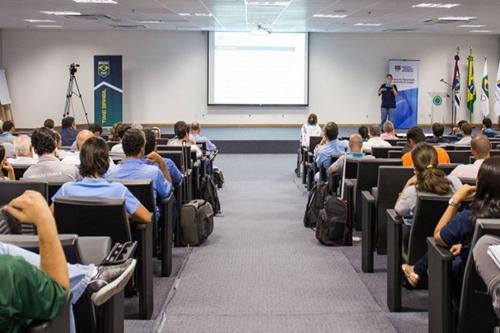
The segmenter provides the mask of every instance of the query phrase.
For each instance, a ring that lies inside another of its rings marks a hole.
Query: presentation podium
[[[430,92],[428,93],[431,106],[431,112],[429,116],[431,124],[437,122],[444,124],[451,122],[451,115],[449,101],[450,103],[450,98],[448,93],[444,92]]]

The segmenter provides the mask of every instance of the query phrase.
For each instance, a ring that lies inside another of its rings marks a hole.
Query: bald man
[[[484,160],[490,157],[490,153],[491,145],[488,137],[482,134],[479,134],[474,137],[471,142],[471,152],[475,159],[475,163],[471,164],[457,166],[451,173],[450,176],[454,176],[463,179],[476,179],[479,170]]]
[[[87,130],[81,130],[77,135],[75,142],[76,144],[75,149],[76,149],[74,154],[70,156],[63,158],[62,161],[63,163],[68,164],[74,165],[78,167],[80,164],[80,150],[84,142],[88,139],[92,137],[94,137],[94,135],[91,131]],[[116,166],[112,159],[110,157],[110,164],[109,169],[113,168]]]
[[[375,156],[363,154],[363,141],[362,137],[358,134],[352,134],[349,139],[349,152],[347,155],[348,159],[360,158],[364,159],[365,158],[369,158],[373,159]],[[343,168],[345,159],[345,155],[341,155],[327,170],[328,175],[336,174],[340,174]]]

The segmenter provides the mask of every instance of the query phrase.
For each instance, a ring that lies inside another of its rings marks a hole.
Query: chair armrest
[[[79,251],[82,259],[82,263],[86,265],[91,264],[97,265],[102,262],[103,259],[105,259],[111,249],[112,242],[110,237],[79,237],[78,242]]]
[[[372,195],[375,201],[378,199],[378,195],[379,195],[378,191],[378,187],[372,187],[371,192]]]
[[[398,216],[394,209],[389,209],[386,211],[387,223],[387,301],[388,307],[391,312],[401,312],[401,287],[402,279],[401,275],[402,253],[402,228],[403,222],[402,218]]]
[[[39,240],[38,236],[34,235],[10,234],[2,234],[0,237],[0,242],[2,242],[10,244],[15,245],[22,248],[39,248]],[[78,239],[78,235],[72,234],[62,234],[57,236],[63,246],[69,245],[73,245]]]
[[[366,191],[361,191],[362,227],[362,271],[366,273],[373,273],[373,262],[374,256],[373,252],[374,250],[375,224],[375,199],[370,192]]]
[[[141,319],[149,320],[152,316],[153,310],[153,256],[152,252],[153,248],[152,223],[136,223],[135,228],[135,238],[138,242],[138,265],[137,269],[138,273],[138,281],[137,283],[139,291],[139,315]]]
[[[172,193],[166,198],[161,200],[160,204],[161,212],[159,221],[160,233],[160,240],[161,272],[161,276],[170,276],[172,271],[172,246],[173,240],[172,236],[173,232],[174,217],[175,205],[175,198]]]
[[[64,307],[60,314],[52,320],[48,321],[36,321],[32,322],[28,328],[26,329],[26,333],[69,333],[70,323],[70,317],[71,297],[68,298]]]
[[[453,255],[446,249],[437,245],[432,237],[427,238],[428,254],[428,277],[429,299],[429,333],[450,333],[454,331],[454,327],[452,297],[452,267]]]

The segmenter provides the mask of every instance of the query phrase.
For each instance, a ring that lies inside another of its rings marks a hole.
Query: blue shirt
[[[192,136],[194,140],[198,143],[205,142],[207,151],[213,151],[217,150],[217,149],[216,145],[211,142],[207,137],[202,136],[198,134],[193,134]]]
[[[172,178],[173,183],[174,185],[178,185],[182,180],[183,179],[183,175],[172,160],[168,158],[163,159],[167,167]],[[142,161],[146,164],[153,165],[157,166],[157,164],[152,163],[146,159],[148,158],[143,156]]]
[[[72,196],[96,198],[114,198],[125,199],[125,204],[128,214],[133,215],[136,211],[140,204],[137,198],[121,183],[110,183],[102,178],[91,178],[85,177],[81,182],[66,182],[56,193],[52,198],[52,202],[57,198],[68,196]]]
[[[7,131],[8,132],[4,132],[0,133],[0,143],[13,143],[14,139],[14,137],[11,133]]]
[[[77,130],[71,127],[67,128],[61,129],[61,138],[62,146],[72,146],[73,143],[76,139],[78,132]]]
[[[492,138],[496,136],[496,132],[491,128],[486,128],[483,133],[485,135],[489,138]]]
[[[151,179],[153,182],[153,186],[156,196],[163,200],[168,197],[172,191],[172,184],[166,180],[159,168],[157,166],[145,164],[141,159],[132,158],[128,158],[124,160],[112,170],[107,173],[105,177],[109,179]]]
[[[317,154],[316,161],[316,166],[320,167],[329,168],[331,161],[331,155],[339,155],[344,154],[348,146],[346,141],[340,141],[337,139],[328,142],[324,146],[320,148]]]

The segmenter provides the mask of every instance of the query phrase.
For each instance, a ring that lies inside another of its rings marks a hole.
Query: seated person
[[[56,133],[53,131],[43,127],[34,131],[31,138],[33,147],[36,153],[39,157],[37,163],[29,167],[25,172],[22,179],[32,181],[36,180],[50,182],[58,182],[75,181],[81,179],[78,169],[75,166],[62,163],[56,156]]]
[[[194,141],[190,139],[189,131],[189,127],[187,125],[184,121],[178,121],[174,126],[175,138],[169,140],[167,144],[169,146],[181,146],[184,144],[191,145],[191,151],[195,151],[198,159],[200,159],[204,156],[202,150],[198,147]]]
[[[70,147],[76,139],[77,134],[78,132],[76,128],[75,118],[69,116],[62,119],[62,128],[60,133],[61,137],[61,142],[62,146],[65,146]]]
[[[471,144],[471,153],[475,158],[475,162],[472,164],[458,165],[449,175],[464,179],[476,179],[479,170],[484,160],[490,157],[490,151],[491,145],[488,137],[482,134],[478,134],[472,139]]]
[[[129,129],[124,135],[122,139],[123,149],[125,153],[126,157],[120,164],[106,174],[106,179],[152,179],[153,185],[156,198],[160,199],[164,199],[168,197],[172,191],[172,185],[167,179],[171,179],[169,171],[162,157],[155,152],[150,153],[147,157],[149,161],[159,166],[145,164],[142,159],[145,152],[145,137],[143,131],[136,129]]]
[[[15,127],[13,122],[9,120],[6,121],[2,123],[2,133],[0,133],[0,144],[7,143],[11,143],[12,145],[14,141],[14,137],[13,133],[15,132]]]
[[[55,124],[54,120],[49,118],[44,121],[43,126],[44,127],[48,129],[54,130],[55,126]]]
[[[154,163],[147,157],[152,153],[156,151],[156,137],[154,129],[146,129],[144,131],[146,143],[145,144],[145,155],[142,159],[146,164],[150,164]],[[167,167],[169,172],[168,176],[172,179],[165,178],[169,181],[175,185],[179,185],[183,178],[183,175],[172,160],[168,158],[163,158],[164,162]],[[153,164],[157,166],[159,165]]]
[[[384,123],[383,129],[383,133],[379,136],[383,139],[386,140],[391,140],[398,139],[396,135],[395,134],[394,126],[392,122],[388,120]]]
[[[456,142],[455,141],[455,145],[470,145],[472,140],[472,137],[473,125],[469,123],[464,123],[461,128],[462,135],[462,139]]]
[[[216,145],[211,142],[207,137],[201,135],[201,127],[199,123],[194,121],[191,125],[190,129],[193,140],[197,143],[205,142],[206,144],[206,150],[209,151],[216,151],[217,149]]]
[[[362,137],[363,141],[363,142],[367,142],[369,138],[369,131],[367,126],[360,126],[358,129],[358,134]]]
[[[131,128],[131,125],[127,124],[119,124],[116,129],[116,133],[120,142],[120,143],[115,145],[111,148],[111,152],[113,153],[117,153],[124,154],[124,152],[123,147],[121,142],[124,135],[127,130]]]
[[[108,137],[109,141],[115,142],[120,141],[120,139],[118,135],[118,131],[119,127],[123,124],[121,122],[117,122],[113,124],[110,130],[109,139]]]
[[[56,145],[56,149],[55,153],[57,158],[62,159],[71,156],[73,156],[73,152],[69,150],[65,149],[63,149],[62,140],[60,133],[56,131],[53,131],[54,135],[55,135]],[[74,145],[70,146],[73,147],[73,146]]]
[[[371,155],[366,155],[362,150],[363,144],[361,136],[358,134],[354,134],[350,136],[349,143],[349,148],[350,152],[347,154],[347,158],[350,159],[362,158],[363,159],[374,159],[375,157]],[[333,164],[328,167],[327,172],[328,175],[337,174],[341,174],[342,172],[346,155],[341,155]]]
[[[99,137],[101,136],[103,131],[102,126],[96,123],[94,123],[89,125],[89,129],[88,130],[93,133],[94,136],[98,136]]]
[[[403,166],[413,166],[412,154],[412,150],[420,143],[425,141],[425,135],[422,129],[418,127],[414,127],[409,129],[407,133],[407,143],[411,150],[405,153],[401,158]],[[448,153],[442,148],[437,146],[433,146],[437,154],[437,164],[446,164],[450,163],[450,159]]]
[[[453,289],[456,295],[460,294],[465,266],[469,253],[469,246],[474,233],[475,223],[476,219],[481,218],[500,218],[500,212],[498,208],[500,204],[500,157],[493,157],[484,161],[479,171],[478,176],[477,186],[464,185],[460,190],[455,193],[449,203],[448,207],[442,216],[434,231],[434,239],[437,245],[450,249],[451,253],[455,256],[452,267],[453,279]],[[426,255],[416,262],[415,266],[405,265],[402,266],[403,271],[409,283],[416,286],[427,273],[428,261]],[[469,207],[460,211],[459,210],[463,201],[472,197]]]
[[[3,180],[15,180],[15,175],[14,170],[11,164],[7,161],[5,149],[3,145],[0,145],[0,164],[1,168],[0,179]]]
[[[324,131],[324,139],[325,143],[323,145],[319,146],[316,155],[315,162],[318,168],[324,167],[326,169],[330,166],[331,160],[331,155],[340,155],[345,153],[348,148],[347,142],[338,140],[339,129],[335,122],[330,122],[325,125]]]
[[[307,122],[302,125],[301,130],[301,146],[305,147],[309,147],[309,143],[311,135],[312,136],[321,136],[322,134],[322,130],[319,124],[318,123],[318,119],[316,114],[312,113],[307,117]]]
[[[432,124],[432,128],[433,136],[434,137],[426,139],[426,142],[432,144],[446,143],[450,143],[451,142],[447,138],[443,138],[444,131],[444,127],[441,123],[437,123],[437,122]]]
[[[482,122],[482,133],[488,137],[490,138],[494,138],[495,137],[497,133],[493,130],[492,126],[493,126],[492,122],[490,118],[484,118]]]
[[[27,135],[18,135],[14,140],[14,144],[13,148],[14,150],[15,158],[11,158],[7,161],[13,165],[31,165],[37,162],[38,158],[34,156],[31,142],[31,138]]]
[[[412,217],[416,205],[418,192],[435,193],[433,194],[444,195],[454,193],[463,185],[458,178],[446,175],[443,170],[437,169],[438,159],[435,147],[425,143],[420,143],[411,151],[415,175],[408,180],[398,198],[394,209],[399,216],[404,217]],[[404,221],[410,224],[413,222],[412,218]]]
[[[75,153],[62,159],[62,163],[74,165],[78,167],[80,164],[80,151],[83,144],[86,140],[92,137],[94,137],[94,135],[91,131],[87,130],[81,130],[78,134],[75,143],[76,143],[75,148]],[[110,157],[109,161],[110,169],[114,168],[116,166],[113,160]]]
[[[483,235],[477,242],[473,249],[473,255],[476,269],[487,287],[487,291],[492,299],[492,305],[498,318],[500,318],[500,269],[497,264],[487,253],[489,246],[496,246],[500,245],[500,238],[492,235]]]
[[[389,147],[393,146],[391,144],[380,137],[381,134],[379,125],[371,125],[369,128],[369,137],[368,141],[364,142],[363,145],[363,151],[371,152],[373,146],[374,147]]]
[[[467,123],[469,122],[465,120],[460,120],[457,124],[457,126],[452,128],[452,134],[457,136],[459,138],[463,137],[462,126]]]
[[[52,320],[63,310],[70,290],[72,305],[76,303],[85,291],[90,294],[95,305],[99,306],[123,289],[132,275],[136,264],[135,260],[129,260],[120,265],[106,266],[67,264],[62,247],[59,241],[55,222],[45,199],[39,192],[27,191],[22,195],[18,197],[5,206],[5,212],[18,221],[32,224],[36,227],[39,239],[40,255],[10,244],[0,242],[0,273],[3,287],[0,291],[0,300],[16,300],[8,303],[0,302],[0,326],[4,332],[22,332],[33,320]],[[75,332],[74,321],[70,320],[70,332]],[[6,223],[3,219],[0,223]]]
[[[79,167],[80,173],[84,178],[79,182],[67,182],[60,188],[52,198],[52,202],[59,197],[72,196],[98,198],[114,198],[125,199],[125,205],[127,213],[137,222],[146,223],[151,223],[151,214],[123,184],[119,183],[111,183],[102,178],[109,168],[109,156],[107,143],[102,138],[96,137],[90,137],[83,144],[80,153],[80,165]]]

